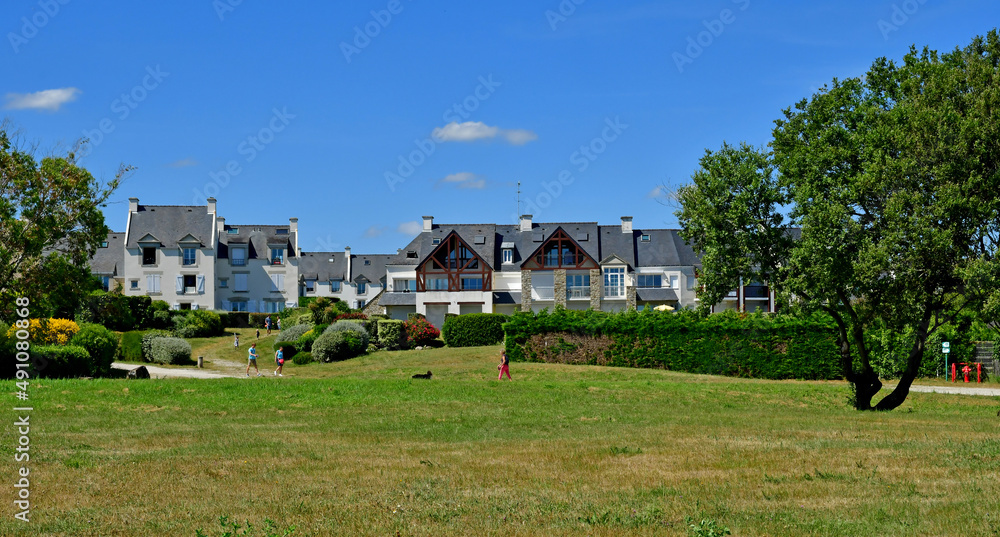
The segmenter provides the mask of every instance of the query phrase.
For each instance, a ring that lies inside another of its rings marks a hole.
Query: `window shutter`
[[[193,303],[192,306],[191,310],[197,310],[199,309],[199,305],[197,303]]]
[[[148,292],[156,292],[156,289],[154,287],[154,276],[152,275],[147,275],[146,278],[147,282],[146,284],[146,288]]]
[[[282,274],[278,274],[277,277],[277,282],[276,282],[278,290],[283,292],[284,290],[284,275]]]
[[[176,278],[176,293],[181,294],[184,292],[184,287],[183,276],[179,275]]]
[[[200,293],[204,293],[205,291],[205,276],[203,275],[198,275],[197,278],[197,292]]]
[[[248,308],[247,311],[250,312],[257,312],[256,305],[256,301],[254,300],[249,300],[247,303]]]
[[[222,309],[226,311],[231,311],[231,302],[227,300],[223,300],[222,303]]]

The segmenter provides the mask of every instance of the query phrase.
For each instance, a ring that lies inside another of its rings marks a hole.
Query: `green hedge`
[[[94,364],[86,348],[72,345],[60,346],[40,346],[31,346],[30,352],[33,372],[32,376],[50,378],[75,378],[85,376],[94,376]]]
[[[494,345],[503,341],[504,337],[503,324],[509,320],[508,315],[493,313],[474,313],[450,317],[446,316],[441,332],[442,337],[446,345],[452,347],[462,347]]]
[[[830,318],[818,316],[807,319],[726,312],[703,317],[692,311],[669,313],[653,311],[613,313],[559,309],[555,312],[517,313],[504,325],[506,354],[513,360],[583,363],[627,367],[656,368],[699,373],[770,379],[840,379],[839,354],[836,331]]]
[[[407,348],[407,335],[404,321],[398,320],[377,320],[378,330],[378,346],[387,350],[397,350]]]
[[[297,352],[291,361],[297,365],[304,365],[315,361],[311,353],[309,352]]]
[[[91,322],[102,325],[112,330],[119,331],[135,330],[150,327],[153,320],[154,310],[150,296],[127,296],[117,292],[95,291],[85,298],[81,306],[80,319],[86,322]]]
[[[151,340],[151,349],[150,354],[153,362],[164,364],[183,364],[191,361],[192,348],[188,342],[182,339],[173,337],[157,337]]]
[[[220,336],[224,334],[224,325],[218,313],[206,310],[193,310],[188,312],[184,315],[175,317],[174,321],[175,325],[174,332],[178,337],[187,338],[212,337]]]
[[[119,340],[115,333],[101,325],[89,323],[85,323],[80,326],[80,330],[69,340],[69,345],[82,347],[87,350],[91,360],[91,376],[105,377],[109,375],[119,343]]]
[[[250,328],[250,312],[226,312],[225,323],[225,327],[230,328]]]
[[[122,334],[120,340],[118,354],[121,360],[139,362],[144,361],[142,347],[142,339],[145,331],[129,331]]]
[[[312,353],[313,357],[324,362],[328,362],[349,359],[364,353],[367,349],[362,344],[362,340],[356,331],[348,330],[340,330],[338,331],[328,331],[323,333],[314,343]]]

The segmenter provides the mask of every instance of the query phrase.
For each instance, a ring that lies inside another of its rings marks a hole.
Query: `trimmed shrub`
[[[153,362],[164,364],[183,364],[191,361],[191,356],[192,350],[190,344],[186,341],[180,338],[170,337],[156,337],[151,342],[151,357]]]
[[[74,321],[63,319],[30,319],[28,329],[30,336],[30,340],[33,345],[66,345],[79,329],[79,325]],[[10,326],[5,333],[8,338],[12,338],[17,329],[16,327]]]
[[[150,308],[153,312],[160,311],[170,311],[170,305],[166,301],[160,300],[155,300],[150,303]]]
[[[310,325],[301,325],[297,324],[281,331],[277,338],[279,341],[294,342],[297,340],[312,329]]]
[[[249,327],[254,328],[265,328],[264,323],[265,319],[272,314],[266,313],[258,313],[249,313],[248,315]],[[276,319],[272,318],[272,322]]]
[[[371,314],[365,327],[370,335],[370,339],[373,343],[378,341],[378,320],[385,320],[389,319],[388,315],[382,314]]]
[[[494,345],[503,341],[504,335],[502,326],[510,319],[507,315],[492,313],[473,313],[452,317],[446,317],[441,333],[444,343],[451,347],[461,347]]]
[[[87,349],[73,345],[34,345],[30,348],[33,377],[60,378],[75,378],[83,376],[92,376],[93,364]]]
[[[366,349],[370,340],[370,337],[367,331],[361,323],[353,320],[341,320],[329,326],[324,332],[325,333],[344,331],[351,331],[363,343],[361,348]]]
[[[338,315],[337,314],[333,321],[348,320],[354,319],[357,320],[367,320],[368,316],[363,313],[343,313]]]
[[[177,336],[185,338],[210,337],[220,336],[224,334],[224,328],[220,317],[217,313],[206,310],[192,310],[174,320],[175,326],[174,332]]]
[[[407,345],[407,335],[404,321],[399,320],[377,320],[378,328],[378,345],[382,348],[388,350],[394,350],[405,349]]]
[[[410,321],[416,319],[426,319],[426,318],[423,314],[415,312],[408,313],[406,321]]]
[[[158,310],[153,312],[150,324],[152,328],[161,329],[168,329],[173,327],[173,317],[170,311],[166,310]]]
[[[350,351],[350,343],[348,340],[348,333],[345,331],[334,331],[332,332],[325,332],[314,342],[312,354],[316,359],[325,362],[337,361],[351,358]]]
[[[504,326],[506,351],[511,360],[519,360],[667,369],[697,373],[772,379],[835,379],[840,377],[839,353],[836,330],[830,318],[819,315],[805,319],[788,316],[771,316],[725,312],[705,317],[693,311],[666,313],[652,311],[612,313],[558,309],[554,312],[516,313]]]
[[[94,291],[84,299],[82,306],[82,318],[117,331],[135,330],[147,327],[151,324],[153,312],[158,311],[152,308],[152,302],[149,296],[126,296],[119,292]]]
[[[90,376],[108,376],[119,342],[118,338],[115,333],[98,324],[87,323],[83,325],[70,341],[70,345],[82,347],[86,349],[90,357],[91,363]]]
[[[125,332],[121,335],[118,353],[120,359],[127,361],[139,362],[144,361],[143,354],[143,349],[142,345],[145,332],[141,331],[131,331]]]
[[[428,345],[440,336],[440,331],[430,323],[423,316],[412,318],[405,323],[407,337],[410,347]]]
[[[147,362],[153,362],[152,353],[152,343],[154,339],[165,337],[173,337],[172,332],[161,330],[149,330],[143,333],[141,346],[142,352],[142,359]]]
[[[298,365],[305,365],[314,361],[315,361],[311,353],[309,352],[299,352],[292,358],[292,362]]]

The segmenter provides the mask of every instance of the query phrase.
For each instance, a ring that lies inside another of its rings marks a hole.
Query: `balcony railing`
[[[230,262],[231,266],[244,266],[246,265],[246,261],[245,257],[240,259],[230,259]]]
[[[604,296],[607,298],[625,298],[625,286],[606,286]]]
[[[554,300],[554,288],[550,286],[540,287],[532,286],[532,300]]]
[[[567,286],[567,299],[589,299],[590,295],[590,286]]]

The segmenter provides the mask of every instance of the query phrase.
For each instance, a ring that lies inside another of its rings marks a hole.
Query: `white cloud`
[[[657,186],[647,193],[646,196],[648,198],[658,198],[663,196],[663,186]]]
[[[178,168],[189,167],[198,165],[198,162],[195,160],[190,158],[186,158],[171,163],[166,166],[173,168]]]
[[[56,111],[65,103],[75,100],[80,90],[74,87],[44,90],[37,92],[24,94],[10,93],[6,94],[7,103],[4,108],[17,110],[24,109],[39,109],[52,111]]]
[[[534,132],[523,129],[501,129],[495,126],[489,126],[482,122],[474,122],[470,121],[461,123],[452,122],[442,127],[435,128],[432,132],[432,137],[441,142],[472,142],[477,140],[492,139],[500,136],[512,145],[522,145],[538,138]]]
[[[379,236],[383,234],[385,230],[385,227],[379,226],[372,226],[365,230],[364,234],[363,234],[365,238],[374,238]]]
[[[421,234],[423,227],[422,222],[416,221],[409,221],[398,224],[397,231],[402,234],[411,236]]]
[[[461,189],[484,189],[486,186],[486,179],[483,177],[470,172],[458,172],[460,173],[451,174],[438,181],[437,186],[440,186],[444,183],[455,183]]]

